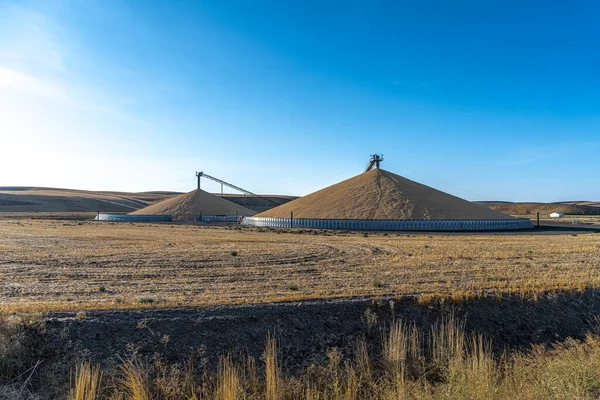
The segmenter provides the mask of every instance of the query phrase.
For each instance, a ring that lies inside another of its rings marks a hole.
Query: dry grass
[[[483,295],[507,293],[535,293],[547,291],[600,288],[600,243],[595,235],[536,236],[532,235],[414,235],[342,233],[311,231],[277,231],[184,225],[170,225],[19,220],[0,220],[0,311],[84,310],[98,308],[130,308],[185,305],[231,304],[355,296],[402,295],[418,295],[425,301],[441,296],[451,296],[456,300]]]
[[[73,387],[70,394],[70,400],[94,400],[99,399],[101,377],[101,373],[98,367],[93,365],[89,362],[85,362],[77,366],[75,373],[75,379]]]
[[[127,399],[134,400],[150,400],[152,397],[149,386],[148,368],[136,358],[123,363],[122,368],[122,373],[123,377],[120,382],[120,386],[125,394]]]
[[[217,382],[217,388],[215,392],[215,399],[220,400],[236,400],[240,397],[241,391],[240,382],[240,378],[237,365],[236,367],[229,356],[225,356],[220,358]]]
[[[115,385],[102,385],[102,398],[130,400],[145,399],[287,399],[334,399],[338,400],[375,399],[387,400],[398,399],[594,399],[600,395],[600,336],[591,333],[582,341],[569,340],[550,349],[538,347],[527,353],[518,352],[496,356],[491,351],[491,344],[481,336],[466,333],[461,325],[449,319],[438,324],[429,331],[420,331],[400,321],[395,322],[384,334],[383,360],[369,360],[368,364],[378,365],[377,370],[365,369],[364,350],[357,353],[356,359],[343,359],[343,355],[332,350],[328,365],[312,368],[302,375],[293,377],[278,373],[275,393],[272,378],[267,371],[264,379],[257,382],[255,364],[234,363],[228,356],[221,357],[217,376],[195,375],[193,369],[187,369],[167,380],[148,365],[126,362],[121,372],[123,378]],[[85,376],[76,380],[73,392],[97,393],[90,383],[88,364],[78,370]],[[265,353],[264,369],[269,370],[269,355],[276,354],[275,340],[270,336]],[[186,393],[171,388],[191,387]],[[96,373],[98,385],[101,377]],[[79,385],[88,388],[81,391]]]
[[[277,346],[277,342],[275,337],[270,334],[267,337],[267,342],[264,355],[265,361],[265,379],[266,383],[265,396],[266,400],[279,400],[282,398],[281,387],[281,369],[278,361]]]

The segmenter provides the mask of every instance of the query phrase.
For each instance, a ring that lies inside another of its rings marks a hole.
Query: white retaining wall
[[[243,218],[242,216],[238,216],[232,215],[234,216],[212,215],[204,215],[200,216],[195,216],[195,221],[198,222],[233,222],[240,222]]]
[[[528,219],[486,220],[360,220],[314,219],[294,218],[292,222],[290,218],[276,218],[244,217],[241,222],[244,225],[254,226],[288,228],[306,228],[329,229],[354,230],[399,231],[482,231],[526,229],[533,228],[532,222]]]
[[[138,215],[116,214],[112,214],[100,213],[95,219],[100,221],[127,222],[172,222],[172,215]]]

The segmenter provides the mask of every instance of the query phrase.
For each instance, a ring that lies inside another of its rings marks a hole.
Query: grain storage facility
[[[366,172],[313,193],[243,220],[243,224],[259,226],[339,229],[384,230],[467,231],[524,229],[534,227],[529,219],[517,219],[505,214],[429,187],[379,168],[368,168]]]

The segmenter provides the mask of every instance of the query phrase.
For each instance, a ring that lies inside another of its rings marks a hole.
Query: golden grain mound
[[[256,212],[231,202],[199,189],[171,198],[134,212],[129,214],[136,215],[171,215],[174,221],[193,221],[195,215],[233,215],[248,216],[254,215]]]
[[[292,211],[295,218],[350,219],[413,219],[417,220],[428,219],[436,220],[457,219],[512,219],[507,215],[448,194],[381,169],[374,169],[257,215],[259,217],[289,217]]]

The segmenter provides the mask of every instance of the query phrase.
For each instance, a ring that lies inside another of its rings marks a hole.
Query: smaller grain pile
[[[233,215],[248,216],[252,216],[256,212],[199,189],[193,191],[171,198],[165,200],[132,213],[129,215],[171,215],[174,221],[194,221],[194,217],[198,215],[225,215],[229,216]]]

